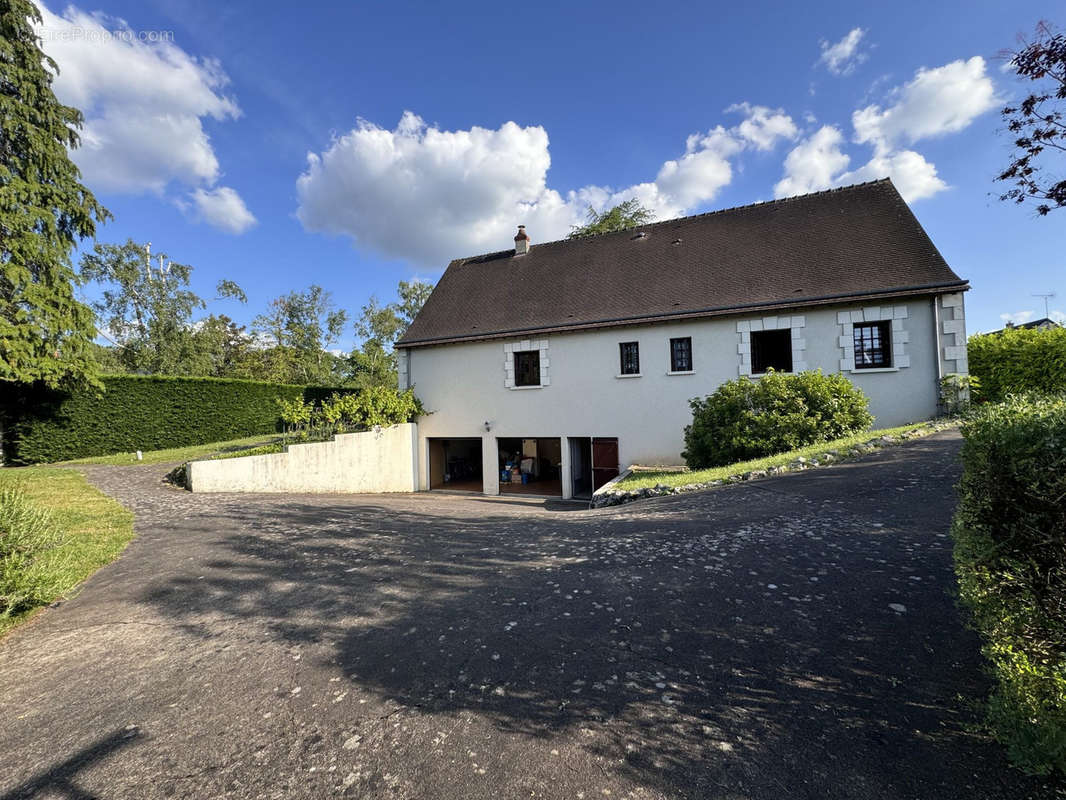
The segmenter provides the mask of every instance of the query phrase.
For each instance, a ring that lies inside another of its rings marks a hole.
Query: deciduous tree
[[[1062,175],[1066,161],[1062,158],[1066,150],[1066,121],[1063,102],[1066,98],[1066,36],[1054,31],[1048,23],[1038,25],[1036,38],[1017,51],[1008,52],[1010,65],[1019,77],[1032,81],[1036,87],[1019,103],[1005,107],[1001,113],[1014,140],[1015,149],[1008,167],[995,178],[1013,186],[999,197],[1017,203],[1036,202],[1036,213],[1043,215],[1066,204],[1066,181]]]
[[[375,387],[397,387],[397,366],[393,345],[403,334],[417,315],[433,290],[433,284],[419,280],[399,282],[397,289],[397,300],[384,306],[374,297],[363,307],[361,317],[356,321],[355,330],[361,344],[349,355],[347,364],[349,381],[362,388]]]
[[[289,293],[273,300],[265,313],[256,317],[252,327],[266,350],[263,355],[267,373],[264,378],[280,382],[309,384],[334,382],[336,356],[328,351],[339,339],[348,320],[347,311],[336,309],[329,292],[317,285],[312,285],[306,291]]]
[[[597,212],[590,206],[587,211],[586,224],[581,226],[573,226],[568,238],[574,239],[589,235],[607,233],[635,227],[649,223],[655,218],[652,211],[640,205],[636,198],[632,198],[602,212]]]
[[[169,260],[164,252],[149,256],[148,247],[130,239],[123,245],[98,243],[82,257],[79,277],[83,281],[97,283],[103,288],[102,296],[92,304],[99,314],[106,334],[117,346],[116,355],[127,371],[140,373],[174,375],[203,374],[196,363],[194,312],[206,307],[206,301],[189,288],[192,267]],[[217,282],[217,299],[231,298],[246,302],[245,294],[237,284],[227,279]]]

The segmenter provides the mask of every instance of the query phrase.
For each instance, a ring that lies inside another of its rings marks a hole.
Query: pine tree
[[[77,148],[83,117],[77,109],[60,104],[51,87],[59,67],[42,51],[33,25],[41,22],[41,14],[31,0],[0,0],[0,392],[4,384],[39,382],[52,387],[81,382],[95,383],[96,367],[92,347],[95,331],[93,312],[75,298],[71,252],[78,239],[95,236],[95,224],[111,216],[80,181],[81,174],[69,157],[68,148]]]

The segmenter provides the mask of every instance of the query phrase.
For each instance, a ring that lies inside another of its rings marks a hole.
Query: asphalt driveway
[[[599,511],[550,511],[522,501],[434,495],[394,496],[193,495],[160,485],[161,468],[93,468],[90,479],[135,511],[139,537],[118,561],[95,575],[76,598],[44,613],[0,643],[0,800],[22,797],[445,798],[1000,798],[1051,797],[1055,789],[1008,768],[1000,748],[972,732],[972,701],[986,690],[976,643],[953,603],[949,527],[957,476],[958,434],[946,433],[893,448],[853,464]]]

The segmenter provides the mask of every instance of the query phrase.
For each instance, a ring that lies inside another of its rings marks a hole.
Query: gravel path
[[[970,702],[986,690],[976,642],[953,605],[949,529],[959,438],[952,432],[914,441],[847,465],[598,511],[554,511],[527,501],[436,495],[357,496],[194,495],[160,484],[165,467],[101,467],[88,470],[91,480],[135,511],[139,536],[120,559],[94,576],[77,597],[42,614],[0,644],[0,797],[153,798],[774,798],[1041,798],[1055,796],[1055,787],[1007,768],[1001,749],[971,731]]]

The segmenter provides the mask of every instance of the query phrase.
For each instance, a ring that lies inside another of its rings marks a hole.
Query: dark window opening
[[[752,332],[750,336],[751,342],[751,357],[753,374],[762,374],[772,369],[778,372],[792,372],[792,342],[790,329],[773,330]]]
[[[891,366],[891,343],[889,321],[857,324],[853,326],[853,336],[855,357],[854,361],[856,369],[886,368]]]
[[[516,386],[541,386],[539,356],[539,349],[531,351],[519,351],[514,353],[515,381]]]
[[[692,363],[691,337],[685,337],[683,338],[673,338],[670,340],[671,350],[671,372],[687,372],[693,369]]]
[[[639,346],[638,342],[626,342],[620,344],[620,374],[627,375],[635,375],[640,373],[639,356]]]

